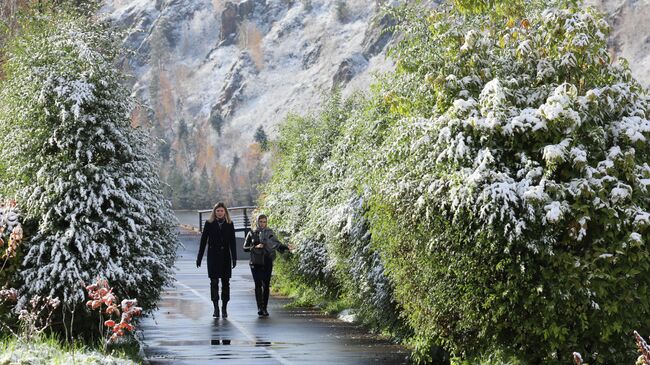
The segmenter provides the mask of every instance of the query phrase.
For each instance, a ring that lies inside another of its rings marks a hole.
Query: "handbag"
[[[252,247],[251,252],[250,265],[255,266],[265,266],[266,264],[266,250],[263,248],[258,248]]]

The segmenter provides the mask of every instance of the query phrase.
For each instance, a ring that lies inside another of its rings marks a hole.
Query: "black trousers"
[[[230,297],[230,287],[229,282],[230,278],[210,278],[210,284],[211,300],[214,302],[218,302],[220,298],[219,293],[219,280],[221,280],[221,287],[222,285],[221,294],[221,299],[223,304],[225,304],[229,301]]]
[[[251,266],[251,270],[253,278],[255,282],[255,293],[258,310],[265,309],[267,308],[270,292],[270,282],[272,274],[273,265],[271,261],[268,264],[262,267],[255,266]]]

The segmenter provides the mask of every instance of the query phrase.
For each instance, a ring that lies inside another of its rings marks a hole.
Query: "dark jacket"
[[[245,252],[250,252],[251,248],[260,243],[264,244],[264,247],[266,251],[266,255],[271,262],[275,259],[275,251],[279,249],[281,250],[285,247],[281,243],[277,238],[274,232],[270,228],[266,228],[262,230],[257,230],[249,232],[245,240],[243,248]]]
[[[201,262],[207,244],[208,247],[207,264],[209,277],[213,279],[218,278],[230,278],[232,273],[232,268],[231,263],[234,263],[237,259],[236,242],[234,224],[232,223],[223,222],[220,226],[217,220],[210,223],[206,221],[203,230],[201,238],[200,247],[197,258],[197,263]]]

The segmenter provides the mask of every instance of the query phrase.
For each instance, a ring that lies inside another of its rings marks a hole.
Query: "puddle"
[[[178,315],[195,320],[201,319],[203,315],[212,309],[201,302],[191,299],[165,297],[160,303],[159,305],[163,312],[169,319],[174,318]],[[171,311],[169,310],[173,308],[176,310]]]

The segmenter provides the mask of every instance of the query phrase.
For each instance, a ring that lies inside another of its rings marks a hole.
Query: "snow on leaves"
[[[625,72],[615,65],[603,66],[602,61],[608,59],[602,47],[592,45],[602,40],[608,25],[588,12],[549,9],[543,13],[541,29],[535,32],[518,29],[516,48],[496,47],[499,41],[493,33],[470,30],[465,35],[461,54],[471,49],[478,58],[485,59],[485,65],[506,65],[503,69],[483,70],[477,74],[478,65],[466,67],[461,63],[456,71],[445,66],[452,73],[445,80],[471,78],[480,81],[481,89],[469,91],[443,85],[435,91],[450,97],[450,107],[444,112],[433,115],[429,121],[406,120],[395,128],[395,141],[388,152],[391,159],[406,159],[406,163],[393,167],[384,192],[402,203],[407,196],[417,206],[429,205],[442,208],[451,217],[463,216],[462,211],[469,211],[486,227],[500,222],[509,241],[518,239],[527,227],[584,219],[583,214],[576,211],[577,204],[593,204],[594,209],[617,208],[617,216],[629,227],[636,217],[623,207],[627,205],[647,207],[648,197],[639,181],[647,176],[642,167],[642,156],[647,156],[649,148],[646,142],[650,129],[648,99],[637,83],[628,81]],[[547,84],[530,84],[530,80],[544,80],[555,77],[564,70],[587,65],[603,70],[616,79],[611,85],[584,90],[580,80],[568,81],[552,87]],[[555,52],[544,52],[540,45],[558,30],[564,36],[553,41]],[[584,223],[576,237],[584,238],[590,228]],[[426,191],[413,186],[430,186]],[[428,173],[442,169],[444,174]],[[452,37],[452,31],[440,37]],[[603,154],[604,146],[611,150]],[[596,194],[589,202],[586,197]]]
[[[649,217],[650,148],[647,144],[650,107],[647,92],[631,78],[625,65],[610,64],[605,37],[608,26],[590,11],[565,4],[540,13],[535,9],[521,26],[500,26],[494,18],[453,13],[444,7],[424,14],[416,7],[405,7],[401,29],[406,39],[395,48],[397,71],[381,80],[376,94],[345,122],[333,123],[329,113],[297,123],[293,118],[283,128],[279,141],[282,151],[272,183],[268,186],[266,206],[298,245],[298,272],[337,291],[342,288],[363,293],[366,298],[381,298],[381,280],[372,281],[368,273],[386,274],[403,316],[425,346],[441,343],[459,355],[519,351],[529,362],[550,363],[561,360],[551,353],[573,341],[610,353],[623,329],[611,327],[609,323],[634,321],[648,313],[649,301],[643,298],[635,309],[641,316],[617,315],[626,297],[647,292],[647,244]],[[361,222],[352,197],[361,197],[372,238],[370,248],[352,231]],[[372,270],[350,270],[349,262],[371,266]],[[374,249],[379,255],[381,265],[371,260]],[[566,328],[580,328],[572,338]]]

